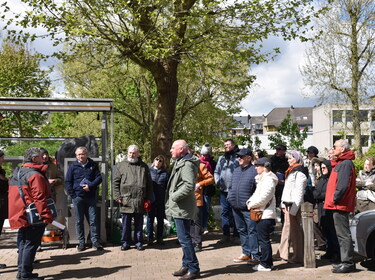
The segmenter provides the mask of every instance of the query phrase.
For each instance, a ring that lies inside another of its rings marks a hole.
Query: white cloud
[[[253,116],[262,115],[262,114],[266,115],[275,107],[288,107],[292,106],[297,107],[314,106],[316,103],[315,99],[311,98],[307,99],[302,94],[303,84],[302,77],[299,71],[299,66],[303,61],[305,46],[306,45],[298,41],[291,42],[288,42],[281,47],[281,54],[273,61],[255,67],[252,71],[257,77],[255,87],[251,89],[251,91],[246,99],[241,103],[246,112]]]

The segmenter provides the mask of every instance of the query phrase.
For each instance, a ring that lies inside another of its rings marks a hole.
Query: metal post
[[[100,230],[100,235],[102,240],[105,241],[107,240],[106,231],[106,227],[107,211],[106,202],[108,190],[108,155],[107,151],[108,143],[107,121],[106,112],[102,112],[102,121],[101,132],[102,142],[101,140],[102,146],[102,175],[103,179],[102,184],[102,197],[101,204],[100,219],[101,223]]]

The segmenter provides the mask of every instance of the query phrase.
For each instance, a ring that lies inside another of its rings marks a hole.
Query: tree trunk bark
[[[173,129],[175,116],[178,91],[178,82],[177,77],[178,59],[169,59],[159,64],[155,71],[152,71],[157,87],[157,103],[153,128],[151,139],[151,155],[152,159],[160,154],[165,156],[166,158],[170,158],[170,150],[173,139]]]

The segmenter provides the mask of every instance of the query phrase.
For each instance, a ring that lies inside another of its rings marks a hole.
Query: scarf
[[[298,163],[296,163],[291,166],[289,166],[289,167],[285,172],[285,178],[289,177],[287,176],[297,167],[302,165]]]
[[[213,170],[210,162],[212,158],[213,157],[209,156],[206,158],[205,156],[201,155],[199,156],[201,163],[205,164],[208,171],[212,174],[213,174]]]

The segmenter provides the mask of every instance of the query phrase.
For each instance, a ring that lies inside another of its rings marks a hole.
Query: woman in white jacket
[[[278,182],[278,179],[276,175],[270,171],[271,167],[271,163],[269,159],[265,157],[262,157],[255,162],[256,169],[258,174],[255,178],[257,185],[256,189],[254,193],[247,202],[247,209],[258,208],[264,211],[260,221],[258,222],[256,228],[258,235],[258,240],[261,251],[260,263],[254,266],[252,270],[259,271],[271,271],[273,266],[272,255],[272,249],[270,239],[270,234],[274,229],[276,214],[276,210],[275,189]],[[256,264],[254,263],[249,263],[250,264]]]
[[[304,192],[307,182],[307,178],[308,170],[301,165],[301,154],[297,151],[293,150],[287,154],[288,158],[289,167],[285,173],[285,183],[281,201],[281,207],[285,217],[284,223],[281,236],[280,245],[278,251],[279,256],[290,263],[303,263],[303,259],[304,255],[303,250],[303,230],[301,224],[301,205],[304,201]],[[289,250],[291,244],[293,248],[293,255],[289,256]]]

